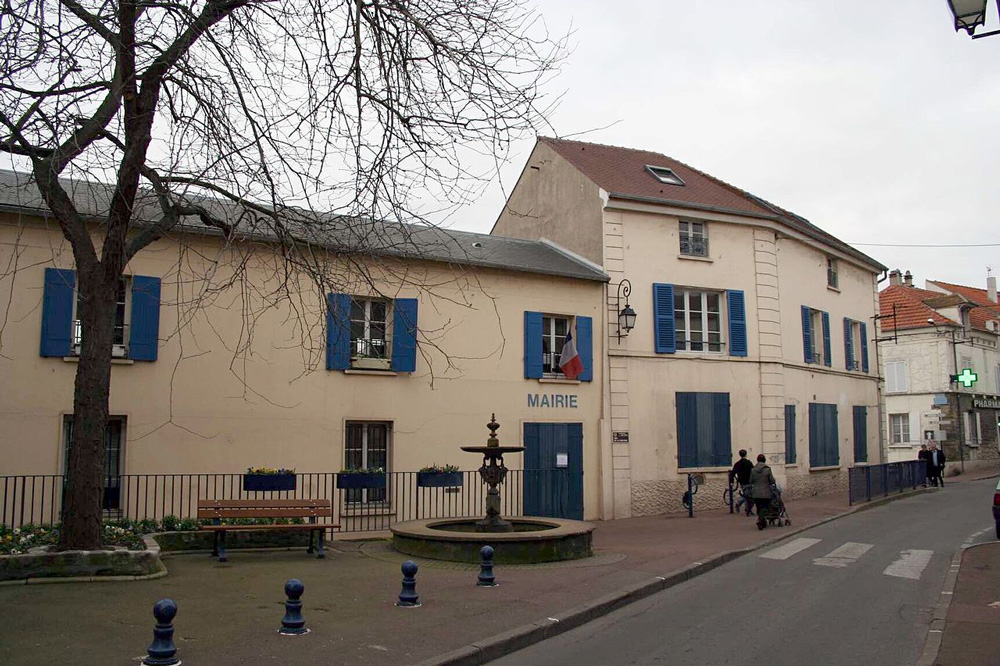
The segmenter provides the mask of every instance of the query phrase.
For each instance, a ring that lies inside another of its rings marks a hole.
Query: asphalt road
[[[930,621],[931,611],[939,596],[953,555],[962,545],[992,540],[995,526],[990,509],[995,479],[948,485],[941,490],[894,502],[813,528],[581,627],[493,662],[498,665],[660,664],[735,665],[871,664],[912,666],[920,656]],[[787,504],[794,524],[794,503]]]

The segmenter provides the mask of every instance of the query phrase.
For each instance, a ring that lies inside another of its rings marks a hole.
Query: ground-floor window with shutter
[[[836,404],[809,403],[809,423],[810,467],[822,467],[839,466],[839,436],[837,416],[837,408]]]
[[[389,470],[390,436],[391,424],[383,422],[347,422],[345,444],[345,470],[373,470],[380,469],[388,475]],[[385,485],[377,488],[353,488],[345,490],[347,503],[381,503],[386,501],[387,489]]]
[[[854,459],[855,463],[864,462],[868,462],[867,427],[867,406],[853,406]]]
[[[796,446],[796,416],[795,405],[790,404],[785,406],[784,411],[785,422],[784,420],[785,432],[785,463],[790,465],[797,463]]]
[[[727,467],[732,463],[732,452],[730,418],[730,399],[728,393],[686,392],[677,392],[676,397],[678,455],[678,468]]]
[[[101,464],[102,468],[100,501],[102,510],[112,517],[116,516],[121,507],[120,484],[123,471],[123,450],[126,418],[122,416],[109,416],[106,424],[104,442],[101,453]],[[69,461],[74,432],[74,416],[70,414],[63,417],[64,474],[68,474]]]

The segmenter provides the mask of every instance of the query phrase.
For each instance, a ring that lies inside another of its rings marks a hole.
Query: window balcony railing
[[[708,257],[709,251],[708,237],[698,236],[682,236],[680,238],[680,253],[686,255],[704,257]]]
[[[122,324],[114,326],[113,337],[112,358],[127,358],[128,354],[128,343],[130,332],[130,328],[129,324]],[[82,345],[82,324],[80,320],[73,320],[72,354],[78,356]]]
[[[385,359],[389,358],[389,346],[388,341],[381,339],[369,339],[357,338],[352,341],[352,357],[360,359]]]

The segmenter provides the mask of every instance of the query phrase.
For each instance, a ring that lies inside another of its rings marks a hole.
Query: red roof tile
[[[943,325],[957,325],[957,322],[945,317],[926,305],[922,301],[940,297],[942,293],[907,286],[897,285],[885,288],[879,293],[880,325],[882,331],[929,327],[927,319],[933,319],[936,324]],[[896,305],[896,315],[893,321],[893,305]]]
[[[966,286],[937,281],[929,281],[952,293],[957,294],[977,305],[970,312],[970,325],[974,328],[987,331],[986,322],[992,320],[1000,320],[1000,304],[990,301],[987,290]]]
[[[548,146],[569,162],[602,189],[614,196],[648,199],[664,203],[707,209],[718,209],[778,220],[809,236],[834,247],[879,270],[886,270],[880,263],[814,225],[804,218],[661,153],[578,141],[540,137],[538,141]],[[646,166],[667,167],[684,181],[684,185],[663,184],[647,170]]]

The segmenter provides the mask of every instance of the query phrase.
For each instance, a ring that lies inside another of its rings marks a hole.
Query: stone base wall
[[[684,513],[688,511],[682,503],[682,498],[687,489],[687,479],[667,480],[632,482],[632,517],[670,513]],[[709,478],[704,485],[700,486],[695,496],[694,505],[695,511],[724,508],[728,508],[728,504],[723,501],[723,496],[727,486],[726,480]]]
[[[130,579],[150,577],[165,571],[160,558],[160,550],[155,541],[147,537],[145,539],[147,550],[131,551],[123,549],[90,551],[48,551],[40,549],[24,554],[0,556],[0,582],[45,578],[89,579],[93,578]]]
[[[226,538],[226,550],[249,548],[264,548],[307,547],[309,542],[309,531],[255,531],[227,531]],[[209,550],[213,549],[214,533],[210,531],[187,531],[185,532],[165,532],[152,535],[164,553],[197,550]]]
[[[846,468],[834,470],[823,471],[800,475],[788,475],[782,497],[786,500],[802,499],[818,495],[846,493],[848,489],[848,472]]]

